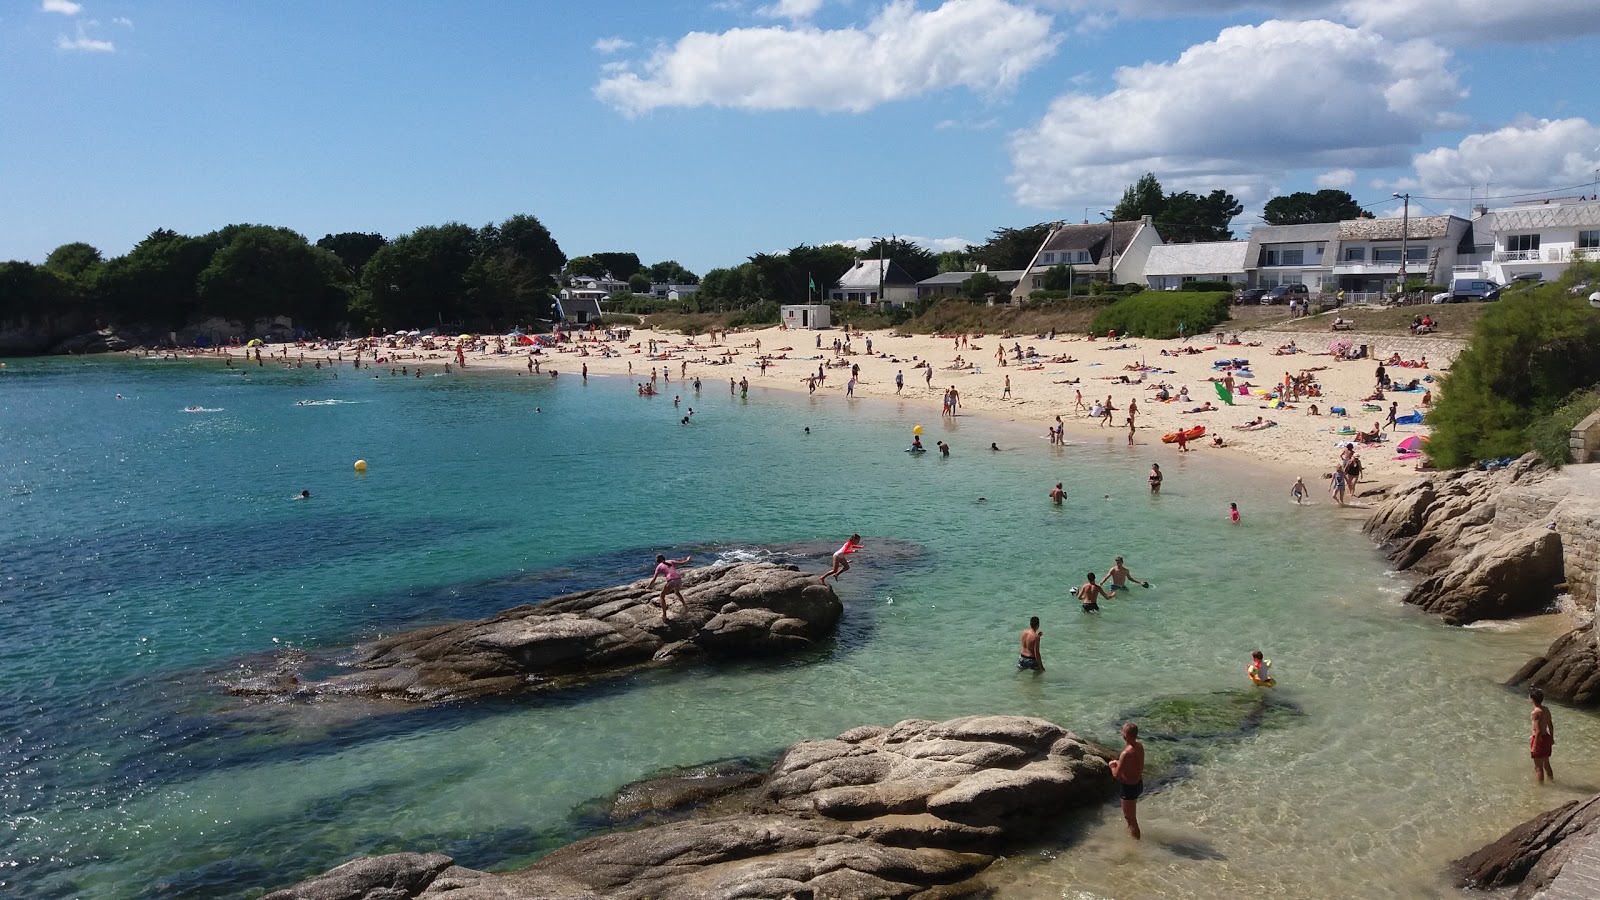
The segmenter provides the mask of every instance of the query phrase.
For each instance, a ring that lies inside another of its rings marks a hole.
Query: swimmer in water
[[[302,492],[292,499],[299,500],[310,499],[312,493],[308,490],[302,490]]]
[[[1049,493],[1049,498],[1054,505],[1061,505],[1066,495],[1063,487],[1063,483],[1058,482]]]
[[[1247,669],[1247,674],[1253,685],[1268,687],[1275,686],[1275,680],[1269,673],[1271,662],[1265,659],[1262,651],[1256,650],[1251,653],[1251,662]]]
[[[821,576],[821,582],[825,583],[826,579],[831,576],[836,579],[851,568],[847,556],[863,549],[860,534],[852,534],[842,547],[833,554],[833,565],[831,570]]]
[[[992,442],[990,449],[992,451],[1000,451],[1000,449],[997,445],[997,443]]]

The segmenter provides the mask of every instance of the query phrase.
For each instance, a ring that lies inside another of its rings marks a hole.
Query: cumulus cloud
[[[1465,202],[1475,190],[1481,195],[1487,186],[1491,196],[1545,191],[1591,184],[1600,165],[1600,126],[1582,118],[1525,120],[1490,132],[1467,135],[1456,147],[1439,147],[1416,156],[1413,162],[1419,192],[1429,196],[1458,198]]]
[[[609,54],[632,48],[634,45],[632,41],[619,37],[598,38],[591,47],[594,51],[604,54]]]
[[[112,23],[132,29],[134,25],[133,21],[126,17],[119,16],[111,19]]]
[[[82,5],[70,0],[42,0],[41,11],[73,16],[78,15],[82,10]]]
[[[107,53],[116,51],[114,42],[90,37],[87,33],[84,26],[81,22],[77,26],[75,35],[71,37],[64,35],[58,36],[56,43],[57,49],[62,51],[101,52]]]
[[[1265,195],[1268,186],[1293,169],[1401,165],[1426,131],[1460,121],[1450,110],[1463,95],[1445,50],[1425,41],[1394,43],[1377,34],[1327,21],[1273,22],[1224,29],[1214,41],[1190,47],[1176,60],[1118,69],[1113,90],[1101,95],[1070,93],[1056,97],[1038,123],[1011,136],[1012,183],[1017,201],[1028,206],[1061,207],[1088,200],[1109,201],[1145,172],[1156,172],[1166,186],[1201,191],[1223,188],[1247,203]]]
[[[694,32],[649,57],[640,70],[604,76],[595,88],[596,96],[626,114],[636,115],[664,107],[718,106],[752,110],[797,109],[862,112],[883,103],[957,86],[988,93],[1007,89],[1053,53],[1058,42],[1049,15],[1005,0],[947,0],[940,7],[923,12],[910,0],[892,0],[865,26],[824,31],[808,25],[738,29],[716,34]]]
[[[1356,174],[1353,169],[1345,168],[1340,168],[1319,174],[1315,180],[1316,187],[1326,189],[1341,189],[1350,187],[1356,181]]]
[[[781,18],[793,20],[801,20],[809,18],[817,12],[823,4],[824,0],[779,0],[773,4],[756,9],[757,14],[773,18]]]

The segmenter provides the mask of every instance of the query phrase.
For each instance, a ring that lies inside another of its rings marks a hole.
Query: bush
[[[1114,329],[1119,335],[1162,339],[1179,337],[1179,324],[1185,325],[1187,334],[1205,333],[1228,319],[1231,297],[1229,292],[1198,293],[1186,292],[1147,291],[1113,303],[1095,316],[1089,330],[1093,334],[1104,334]]]
[[[1439,400],[1428,420],[1433,429],[1432,439],[1424,446],[1431,461],[1441,467],[1458,467],[1480,459],[1520,455],[1533,447],[1530,428],[1570,401],[1575,391],[1591,385],[1600,369],[1600,316],[1584,299],[1568,294],[1565,285],[1558,283],[1504,297],[1484,311],[1468,344],[1442,380]]]
[[[1186,292],[1232,292],[1236,290],[1236,285],[1226,281],[1192,281],[1181,284],[1180,290]]]
[[[1600,395],[1593,387],[1574,393],[1547,415],[1535,421],[1528,429],[1529,441],[1533,449],[1545,463],[1557,469],[1571,461],[1569,443],[1571,432],[1583,419],[1600,408]]]
[[[637,327],[642,324],[642,319],[640,316],[621,313],[603,313],[601,319],[602,326],[619,326]]]

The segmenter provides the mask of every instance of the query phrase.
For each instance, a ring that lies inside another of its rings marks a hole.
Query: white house
[[[1337,257],[1340,223],[1259,226],[1251,230],[1246,253],[1247,280],[1257,287],[1274,287],[1284,284],[1306,284],[1314,293],[1333,285],[1333,261]]]
[[[825,304],[797,304],[795,305],[781,305],[780,310],[780,320],[788,329],[817,330],[829,328],[831,324],[831,308]]]
[[[1333,273],[1337,289],[1354,292],[1388,292],[1398,285],[1403,251],[1407,278],[1423,278],[1426,284],[1447,284],[1459,259],[1471,259],[1474,251],[1474,227],[1472,222],[1455,216],[1412,216],[1408,218],[1353,219],[1340,222]]]
[[[1230,282],[1241,284],[1247,282],[1246,259],[1249,241],[1230,241],[1163,244],[1150,248],[1145,267],[1145,279],[1150,288],[1160,290],[1180,288],[1184,283],[1197,281]]]
[[[961,285],[976,274],[987,274],[999,281],[999,289],[1004,295],[994,298],[1001,302],[1009,302],[1013,290],[1024,274],[1022,270],[999,270],[989,271],[980,269],[979,272],[966,271],[941,273],[916,283],[918,300],[936,299],[961,295]]]
[[[698,291],[699,284],[652,283],[651,290],[651,295],[658,299],[680,300],[688,298]]]
[[[1056,265],[1071,267],[1074,283],[1105,281],[1109,275],[1117,283],[1140,282],[1145,281],[1145,265],[1151,249],[1163,243],[1150,217],[1146,216],[1137,221],[1072,224],[1060,223],[1053,227],[1024,271],[1012,293],[1013,301],[1024,302],[1032,291],[1043,290],[1044,274]]]
[[[916,281],[891,259],[864,259],[858,261],[837,279],[837,286],[830,290],[829,298],[836,301],[849,301],[872,305],[880,302],[893,306],[903,306],[917,298]]]
[[[1483,212],[1473,223],[1479,230],[1493,233],[1493,245],[1487,259],[1479,260],[1475,273],[1505,285],[1520,275],[1537,275],[1547,280],[1558,278],[1571,262],[1579,260],[1600,260],[1600,199],[1579,197],[1534,201]],[[1470,274],[1459,267],[1458,274]],[[1480,236],[1479,245],[1487,243]]]

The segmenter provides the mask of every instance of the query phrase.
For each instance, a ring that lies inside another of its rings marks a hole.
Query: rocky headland
[[[322,698],[344,697],[425,702],[455,700],[563,686],[639,666],[705,656],[764,656],[804,649],[831,635],[844,609],[834,590],[794,567],[763,562],[684,569],[682,591],[687,609],[669,597],[670,619],[663,621],[656,601],[660,586],[646,588],[647,580],[555,597],[536,604],[516,607],[484,619],[427,626],[360,644],[334,676],[305,680],[306,657],[285,656],[274,671],[229,683],[228,691],[239,696]]]
[[[892,727],[862,726],[830,739],[796,743],[762,778],[726,780],[708,815],[577,841],[516,872],[491,873],[458,867],[443,854],[404,853],[358,859],[295,886],[269,894],[269,900],[406,900],[410,898],[588,900],[595,898],[818,897],[851,900],[951,898],[984,892],[971,881],[1006,851],[1038,837],[1040,829],[1081,808],[1098,806],[1114,794],[1108,752],[1042,719],[988,715],[945,721],[907,720]],[[657,793],[653,809],[672,806],[671,790]],[[694,793],[693,803],[708,800],[705,790]]]

